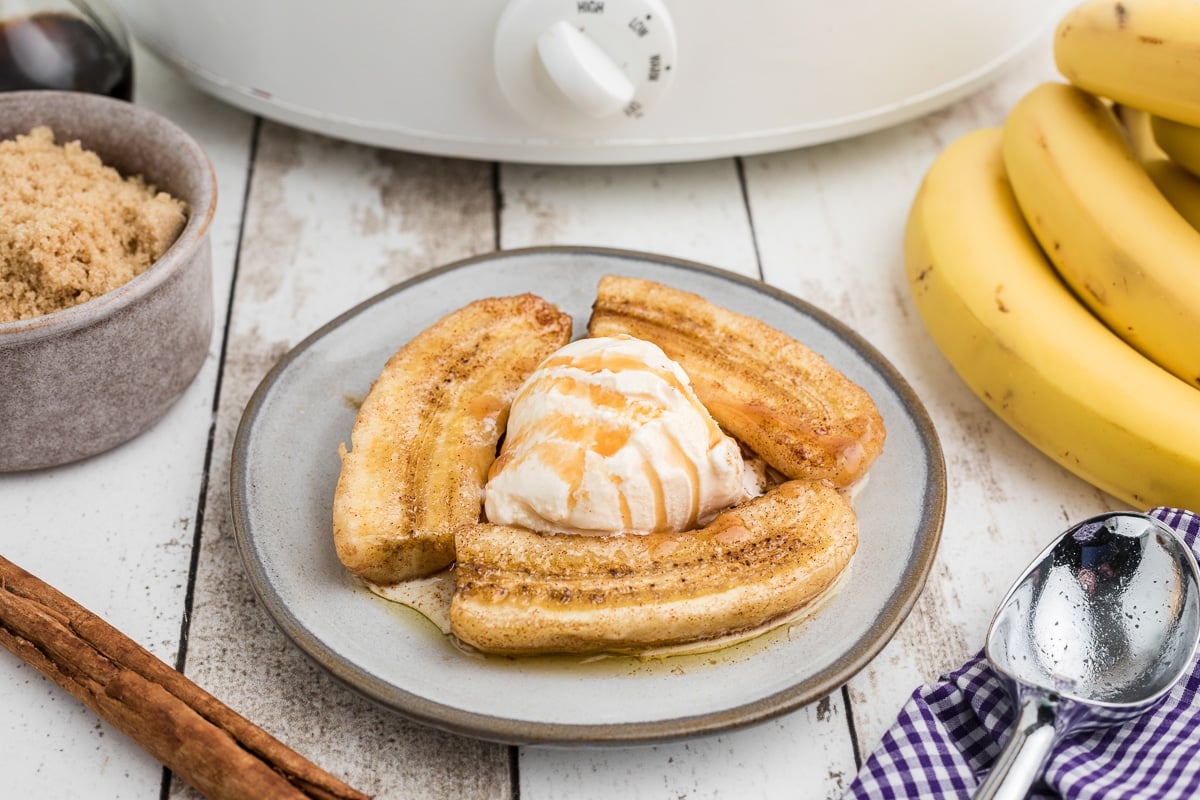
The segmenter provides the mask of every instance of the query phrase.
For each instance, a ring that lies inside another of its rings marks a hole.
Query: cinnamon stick
[[[0,556],[0,643],[136,741],[174,773],[212,800],[370,800],[367,796],[319,768],[235,712],[97,616],[36,577]]]

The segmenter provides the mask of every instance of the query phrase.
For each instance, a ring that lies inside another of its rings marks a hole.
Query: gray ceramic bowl
[[[192,381],[207,355],[212,329],[211,261],[208,232],[216,204],[215,174],[205,153],[187,132],[152,111],[121,101],[90,94],[40,91],[0,93],[0,139],[9,139],[42,124],[52,128],[59,143],[76,139],[124,175],[136,174],[188,204],[188,222],[178,239],[155,264],[125,285],[78,306],[28,320],[0,323],[0,473],[59,465],[101,453],[137,435],[159,419]]]

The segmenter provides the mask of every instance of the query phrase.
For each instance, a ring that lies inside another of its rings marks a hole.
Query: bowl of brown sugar
[[[145,107],[93,94],[47,91],[0,93],[0,473],[50,467],[97,455],[132,438],[158,421],[190,385],[208,354],[212,329],[211,262],[209,232],[217,194],[212,167],[204,151],[186,131]]]

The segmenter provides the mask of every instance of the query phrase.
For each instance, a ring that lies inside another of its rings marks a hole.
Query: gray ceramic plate
[[[586,248],[548,248],[503,252],[454,264],[393,288],[339,317],[302,342],[267,375],[246,408],[233,452],[232,491],[236,535],[252,584],[277,624],[306,653],[341,681],[406,716],[458,733],[505,742],[579,744],[647,742],[715,732],[764,720],[819,699],[846,682],[884,646],[915,602],[933,560],[942,522],[945,494],[944,462],[932,425],[912,390],[890,364],[859,336],[811,306],[758,282],[700,265],[652,255]],[[415,611],[374,596],[340,566],[332,546],[330,506],[339,470],[338,444],[348,442],[356,407],[385,362],[401,344],[445,314],[476,298],[534,291],[574,316],[577,336],[586,325],[598,278],[607,272],[645,277],[697,292],[729,308],[755,316],[809,344],[871,393],[889,429],[886,446],[857,502],[861,545],[838,593],[811,619],[715,653],[662,659],[490,658],[466,655]]]

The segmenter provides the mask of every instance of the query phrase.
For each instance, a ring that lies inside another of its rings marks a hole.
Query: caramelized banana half
[[[517,389],[538,364],[570,339],[572,319],[542,298],[526,295],[479,300],[449,314],[406,344],[389,360],[363,402],[351,434],[352,448],[344,453],[333,505],[334,541],[338,557],[350,571],[371,582],[384,585],[430,574],[454,561],[454,529],[480,520],[482,490]]]
[[[450,607],[452,633],[465,643],[489,654],[619,652],[688,643],[751,630],[789,615],[820,596],[846,568],[857,546],[857,516],[841,492],[824,482],[792,481],[724,513],[706,527],[691,532],[616,536],[542,535],[520,528],[479,523],[457,530],[456,590]]]
[[[701,401],[719,424],[787,478],[830,481],[843,489],[861,478],[884,447],[885,431],[883,420],[868,394],[810,348],[759,320],[724,309],[697,295],[646,280],[608,275],[601,279],[588,330],[590,336],[608,336],[623,333],[655,343],[684,369]]]

